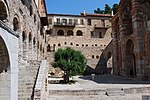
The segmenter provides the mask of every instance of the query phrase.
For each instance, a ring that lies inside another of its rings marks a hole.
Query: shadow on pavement
[[[140,81],[129,78],[128,79],[121,76],[117,76],[108,74],[103,74],[105,75],[95,75],[93,79],[91,75],[87,76],[83,76],[79,77],[80,79],[89,80],[93,81],[99,84],[105,84],[103,83],[108,84],[138,84],[149,85],[150,83],[150,81]]]

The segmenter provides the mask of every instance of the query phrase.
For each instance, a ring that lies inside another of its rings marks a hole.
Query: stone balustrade
[[[34,91],[34,100],[45,100],[47,96],[46,97],[47,93],[47,85],[48,71],[48,65],[46,60],[42,60],[42,62],[41,62],[39,71],[36,83]]]

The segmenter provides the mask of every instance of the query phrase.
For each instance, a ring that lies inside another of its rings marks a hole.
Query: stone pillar
[[[136,46],[135,44],[135,51],[134,49],[136,60],[136,64],[137,74],[137,78],[141,80],[143,79],[144,75],[144,67],[146,63],[146,56],[145,47],[144,36],[145,30],[144,32],[143,18],[143,14],[141,6],[139,2],[139,0],[132,0],[132,17],[133,29],[133,33],[136,39],[135,39],[136,41],[135,42]]]

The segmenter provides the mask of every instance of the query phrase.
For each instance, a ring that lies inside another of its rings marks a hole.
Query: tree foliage
[[[67,47],[68,48],[63,49],[59,49],[56,51],[54,56],[55,60],[54,67],[60,67],[65,73],[65,74],[70,76],[81,75],[83,74],[86,68],[86,59],[83,54],[80,53],[82,52],[77,51]]]
[[[118,4],[114,4],[112,8],[114,16],[118,11],[119,4],[118,6]]]
[[[112,10],[110,6],[107,4],[105,4],[105,14],[111,14]]]
[[[105,4],[105,10],[101,10],[100,8],[97,8],[97,10],[94,10],[94,13],[101,14],[111,14],[112,10],[114,15],[115,14],[119,11],[118,10],[119,5],[118,4],[114,4],[112,8],[107,4]]]
[[[99,9],[101,8],[97,8],[97,10],[94,10],[94,13],[100,14],[104,14],[105,12],[106,11]]]

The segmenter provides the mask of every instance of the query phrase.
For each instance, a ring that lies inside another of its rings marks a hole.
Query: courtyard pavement
[[[81,90],[90,91],[90,90],[103,91],[112,90],[113,93],[113,90],[131,89],[136,88],[142,88],[147,89],[145,88],[150,87],[150,82],[146,81],[140,81],[128,79],[123,78],[123,77],[112,75],[97,75],[93,78],[93,80],[91,76],[77,76],[72,80],[78,81],[74,84],[48,84],[48,92],[51,91],[72,91],[76,90],[83,91]],[[102,93],[104,94],[96,95],[83,95],[85,96],[79,95],[78,96],[72,95],[73,96],[69,95],[52,95],[48,93],[48,99],[46,100],[150,100],[150,99],[142,99],[143,94],[144,95],[148,95],[149,98],[150,94],[149,92],[147,93],[146,91],[145,94],[143,89],[142,93],[128,94],[122,95],[116,95],[116,94],[112,96],[107,96],[109,95]],[[49,80],[56,80],[59,78],[49,78]],[[120,92],[119,90],[118,92]]]

